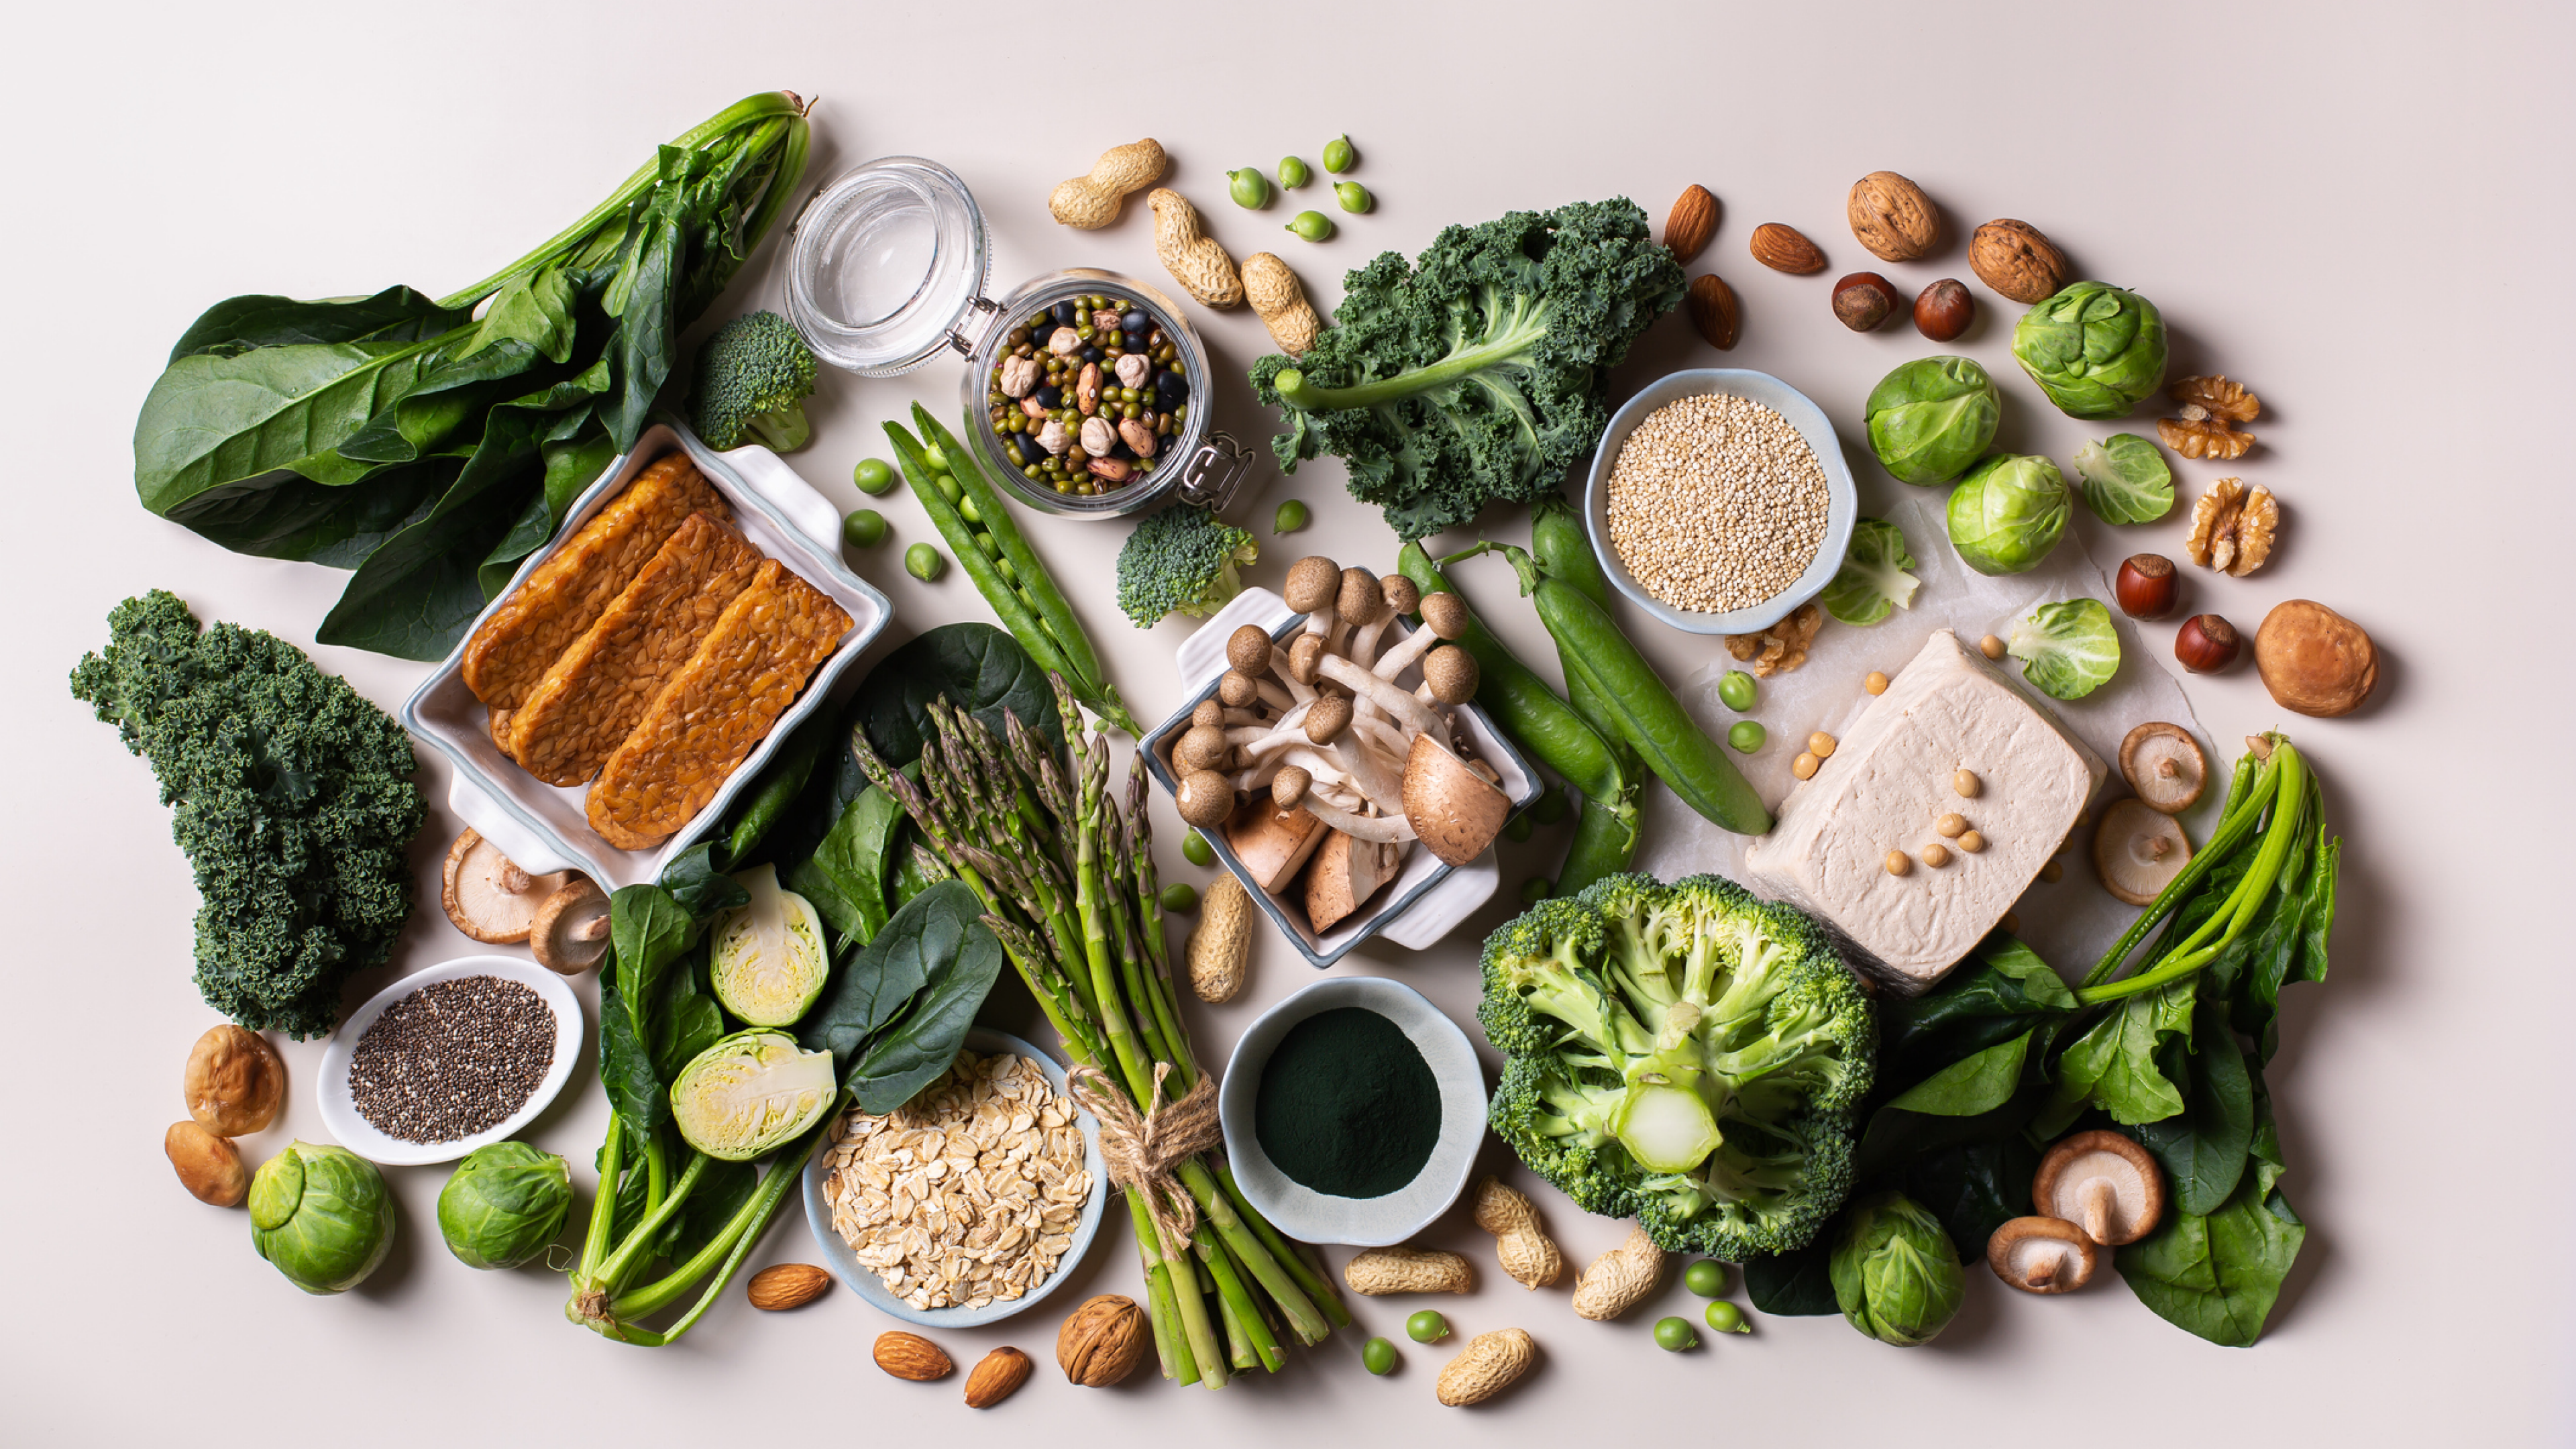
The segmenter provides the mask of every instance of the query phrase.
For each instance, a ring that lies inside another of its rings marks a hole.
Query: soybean
[[[1274,533],[1281,534],[1291,533],[1303,528],[1309,520],[1309,509],[1301,500],[1289,499],[1280,504],[1274,514]]]
[[[894,485],[896,478],[893,468],[881,459],[867,458],[859,462],[854,469],[854,483],[862,492],[871,496],[879,496],[888,492]]]
[[[1334,226],[1330,218],[1318,211],[1309,210],[1300,213],[1287,224],[1285,229],[1309,242],[1321,242],[1333,236]]]
[[[1338,174],[1349,170],[1356,163],[1356,153],[1347,135],[1343,134],[1328,142],[1322,150],[1322,163],[1327,173]]]
[[[943,574],[948,561],[935,547],[926,542],[919,542],[910,546],[904,554],[904,566],[908,574],[924,582],[933,582]]]
[[[876,510],[863,508],[854,511],[845,517],[842,529],[846,543],[857,548],[872,548],[884,540],[889,530],[886,520]]]
[[[1367,213],[1373,209],[1373,198],[1364,186],[1356,182],[1341,182],[1334,188],[1338,205],[1346,212],[1357,214]]]

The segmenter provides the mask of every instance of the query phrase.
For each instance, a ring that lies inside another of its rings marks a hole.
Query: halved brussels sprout
[[[2071,511],[2070,491],[2054,462],[2042,456],[1998,454],[1977,465],[1956,487],[1946,503],[1947,532],[1963,561],[1983,575],[2022,574],[2038,566],[2064,535]]]
[[[566,1159],[518,1141],[502,1141],[476,1149],[460,1162],[438,1197],[437,1217],[443,1238],[454,1256],[471,1268],[508,1270],[529,1261],[553,1242],[566,1220],[573,1196]]]
[[[1861,626],[1877,623],[1899,607],[1909,608],[1921,581],[1909,571],[1918,566],[1898,525],[1883,519],[1863,518],[1856,521],[1843,565],[1819,596],[1825,609],[1841,622]]]
[[[805,897],[780,888],[774,867],[766,864],[733,877],[750,895],[746,906],[720,915],[713,932],[710,971],[714,995],[739,1019],[754,1026],[785,1027],[794,1024],[810,1009],[827,982],[830,964],[819,915]]]
[[[250,1186],[247,1202],[256,1250],[300,1288],[315,1295],[337,1294],[359,1284],[380,1264],[391,1246],[396,1221],[390,1195],[377,1166],[343,1147],[303,1143],[299,1139],[260,1167]]]
[[[1882,465],[1901,481],[1923,487],[1954,479],[1984,452],[1996,433],[2000,417],[2000,397],[1987,372],[1971,358],[1937,355],[1908,363],[1889,373],[1872,391],[1865,404],[1870,443]]]
[[[2016,325],[2012,350],[2029,375],[2064,413],[2077,418],[2099,419],[2125,416],[2163,384],[2168,352],[2166,333],[2158,311],[2144,296],[2097,282],[2080,280],[2032,307]]]
[[[837,1091],[832,1053],[802,1051],[792,1036],[776,1030],[754,1028],[725,1037],[703,1051],[682,1070],[670,1091],[674,1120],[686,1142],[708,1156],[727,1161],[751,1161],[798,1136],[829,1112]]]
[[[2078,699],[2104,684],[2117,672],[2122,653],[2108,609],[2098,600],[2083,598],[2038,606],[2030,616],[2014,625],[2007,647],[2009,654],[2025,661],[2024,677],[2035,687],[2060,701]]]
[[[2153,442],[2140,435],[2123,433],[2079,447],[2073,460],[2087,506],[2104,522],[2117,525],[2151,522],[2163,517],[2175,504],[2172,473]]]

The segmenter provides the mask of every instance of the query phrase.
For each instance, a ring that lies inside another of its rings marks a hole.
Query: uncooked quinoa
[[[427,1144],[453,1141],[494,1127],[518,1110],[541,1084],[553,1061],[558,1028],[551,1008],[535,990],[518,982],[483,974],[427,985],[392,1004],[367,1028],[350,1057],[349,1086],[357,1112],[380,1131],[404,1141]]]
[[[1749,399],[1720,393],[1682,398],[1650,413],[1621,446],[1608,480],[1606,515],[1611,544],[1622,565],[1655,598],[1678,609],[1718,613],[1749,607],[1784,592],[1803,574],[1823,544],[1829,492],[1821,464],[1796,428],[1777,411]]]

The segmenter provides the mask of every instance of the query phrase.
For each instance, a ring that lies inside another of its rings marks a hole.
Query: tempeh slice
[[[733,528],[697,512],[691,515],[581,637],[556,660],[510,720],[509,754],[538,779],[560,787],[580,784],[594,775],[716,623],[726,606],[749,584],[762,556]]]
[[[730,521],[729,507],[683,453],[674,453],[652,463],[538,568],[470,637],[461,662],[466,685],[489,707],[516,709],[552,664],[594,622],[692,512],[705,512],[720,521]]]
[[[774,560],[766,560],[618,749],[606,761],[587,798],[587,820],[600,835],[618,849],[639,850],[655,847],[690,821],[794,701],[815,669],[832,654],[854,621],[834,601]]]

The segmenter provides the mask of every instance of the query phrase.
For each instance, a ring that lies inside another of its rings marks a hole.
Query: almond
[[[972,1408],[989,1408],[1005,1400],[1025,1383],[1033,1369],[1031,1359],[1017,1348],[1005,1346],[995,1349],[984,1357],[969,1374],[964,1391],[965,1403]]]
[[[1780,223],[1765,223],[1755,229],[1750,240],[1750,250],[1756,260],[1775,270],[1796,275],[1813,274],[1826,268],[1827,259],[1818,247],[1796,229]]]
[[[1895,172],[1878,170],[1855,182],[1847,199],[1847,218],[1857,239],[1876,256],[1886,261],[1911,261],[1931,252],[1939,239],[1940,219],[1938,210],[1919,186]]]
[[[799,1307],[816,1299],[831,1286],[831,1275],[823,1268],[807,1264],[778,1264],[760,1271],[749,1280],[746,1291],[748,1300],[754,1308],[769,1311],[780,1311]]]
[[[1663,235],[1663,243],[1679,263],[1686,264],[1705,248],[1718,228],[1718,200],[1704,187],[1693,183],[1680,195],[1669,212]]]
[[[1685,295],[1691,321],[1702,337],[1718,350],[1731,350],[1737,338],[1740,313],[1737,300],[1730,287],[1714,274],[1706,274],[1692,280]]]
[[[2063,254],[2037,229],[2017,219],[2001,218],[1982,224],[1972,235],[1969,257],[1971,268],[1988,287],[2010,300],[2030,305],[2043,301],[2066,285],[2068,266]]]
[[[953,1362],[943,1350],[928,1340],[907,1332],[889,1331],[878,1336],[873,1349],[873,1357],[878,1366],[891,1376],[911,1381],[926,1382],[944,1377],[953,1370]]]

